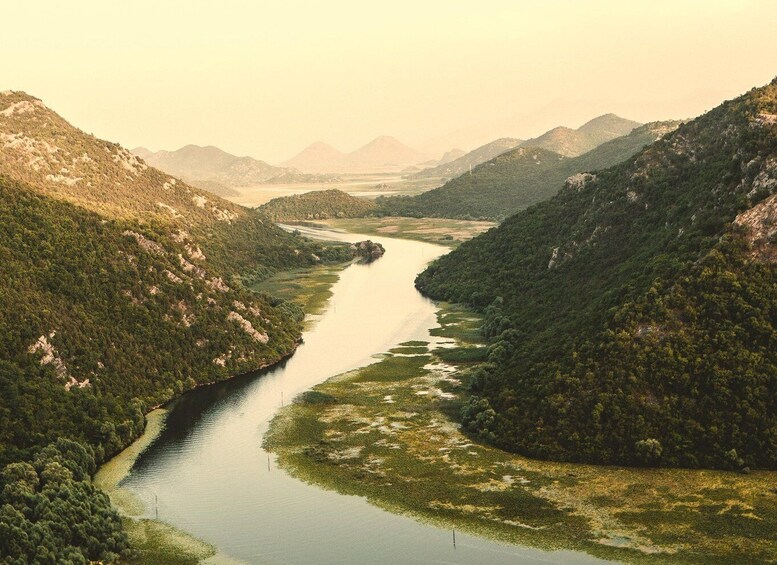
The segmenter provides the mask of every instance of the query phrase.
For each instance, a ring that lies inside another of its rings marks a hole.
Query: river
[[[274,457],[261,448],[263,434],[278,408],[299,393],[332,376],[373,362],[374,356],[408,340],[434,341],[428,330],[437,326],[434,303],[420,295],[413,287],[414,278],[430,260],[446,252],[445,248],[415,241],[371,237],[385,246],[386,256],[369,265],[355,264],[343,270],[325,312],[304,335],[304,342],[288,361],[267,370],[191,391],[171,405],[164,430],[143,453],[121,485],[145,502],[146,516],[158,518],[217,547],[222,554],[246,563],[593,563],[601,561],[585,554],[566,551],[549,552],[499,543],[457,532],[454,548],[451,532],[383,511],[359,497],[345,496],[301,482],[275,466]],[[317,233],[332,240],[361,241],[365,236],[335,232]]]

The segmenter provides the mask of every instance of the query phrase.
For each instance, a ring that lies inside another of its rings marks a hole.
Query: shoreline
[[[455,348],[417,353],[407,346],[373,365],[338,375],[313,388],[313,395],[301,396],[277,413],[264,440],[264,448],[276,454],[279,467],[298,479],[341,494],[361,496],[382,509],[446,529],[454,528],[504,543],[547,550],[578,550],[599,558],[628,562],[693,564],[704,562],[746,563],[777,555],[777,543],[769,532],[777,526],[777,493],[773,488],[776,472],[756,471],[749,475],[707,470],[628,468],[535,460],[488,446],[464,434],[453,416],[466,398],[461,370],[474,364],[456,361]],[[443,327],[432,334],[456,337],[455,317],[444,313],[445,304],[438,315]],[[419,366],[402,373],[397,359],[412,360],[415,354]]]
[[[142,433],[122,450],[100,465],[92,478],[92,484],[107,495],[123,520],[125,530],[130,538],[133,549],[150,551],[154,553],[149,562],[165,563],[165,556],[174,561],[176,556],[184,555],[197,562],[213,565],[229,565],[241,563],[213,546],[163,521],[145,517],[146,505],[128,489],[121,487],[121,483],[130,473],[139,456],[157,439],[164,429],[170,406],[185,395],[193,391],[268,370],[283,363],[293,356],[304,341],[304,332],[316,322],[331,295],[328,290],[339,277],[339,272],[349,266],[351,261],[335,266],[327,266],[324,273],[337,278],[326,282],[328,296],[319,304],[311,305],[305,312],[305,318],[301,323],[301,332],[292,349],[277,359],[245,372],[233,374],[221,379],[198,384],[166,401],[150,408],[144,415],[146,424]],[[140,562],[148,561],[142,558]]]

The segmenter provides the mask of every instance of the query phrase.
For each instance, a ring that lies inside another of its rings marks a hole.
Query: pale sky
[[[576,127],[596,115],[611,112],[639,121],[691,117],[777,76],[777,0],[595,0],[398,0],[379,2],[363,0],[259,0],[3,1],[0,11],[0,90],[23,90],[37,97],[81,129],[131,148],[174,149],[189,143],[218,146],[230,152],[278,163],[319,139],[348,152],[379,135],[392,135],[413,146],[438,151],[491,136],[531,137],[559,124]]]

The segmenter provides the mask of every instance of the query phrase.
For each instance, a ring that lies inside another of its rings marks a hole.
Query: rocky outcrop
[[[385,252],[385,248],[379,243],[373,242],[369,239],[364,241],[355,243],[351,247],[354,253],[354,255],[357,259],[361,259],[363,262],[370,263],[383,256]]]
[[[741,213],[735,218],[735,223],[745,228],[748,233],[748,240],[751,246],[752,257],[756,260],[764,262],[777,262],[777,251],[774,246],[777,241],[777,194],[774,194],[748,210]]]

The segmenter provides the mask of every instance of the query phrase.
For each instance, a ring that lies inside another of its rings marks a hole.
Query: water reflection
[[[413,241],[379,238],[387,254],[373,264],[348,266],[335,285],[328,309],[308,333],[295,355],[277,367],[190,392],[177,401],[170,411],[166,427],[156,442],[140,457],[124,484],[147,502],[147,514],[152,516],[158,507],[160,518],[212,544],[230,556],[252,563],[528,563],[540,562],[579,563],[597,562],[587,555],[568,552],[548,552],[499,544],[457,532],[457,547],[453,549],[451,533],[379,510],[359,497],[344,496],[300,482],[276,467],[272,456],[261,449],[261,438],[280,403],[336,374],[370,363],[373,355],[408,340],[430,340],[429,329],[436,326],[435,305],[414,290],[413,279],[426,263],[446,251],[441,247]],[[330,232],[327,237],[356,242],[364,237]]]

